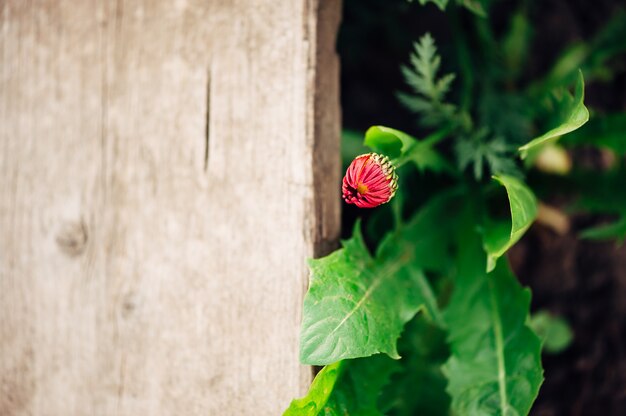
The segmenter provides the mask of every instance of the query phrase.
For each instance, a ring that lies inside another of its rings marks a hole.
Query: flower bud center
[[[361,195],[365,195],[369,190],[367,186],[363,183],[362,182],[357,185],[357,192]]]

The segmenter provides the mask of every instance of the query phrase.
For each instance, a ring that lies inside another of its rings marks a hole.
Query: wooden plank
[[[277,415],[294,396],[303,394],[312,376],[309,368],[298,364],[298,339],[301,302],[307,283],[306,258],[329,250],[339,234],[339,137],[338,66],[334,48],[341,2],[329,0],[194,0],[40,1],[4,0],[0,4],[0,415]]]

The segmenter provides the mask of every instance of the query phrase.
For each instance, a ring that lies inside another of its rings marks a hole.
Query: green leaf
[[[449,259],[451,253],[450,242],[456,226],[458,208],[464,196],[463,189],[451,189],[433,197],[405,224],[395,232],[387,235],[382,241],[377,251],[377,258],[383,259],[395,256],[397,252],[410,252],[414,263],[419,268],[441,274],[449,274],[451,266]],[[430,297],[426,293],[424,297]]]
[[[487,17],[486,9],[487,5],[483,3],[489,3],[484,0],[457,0],[458,4],[459,4],[466,8],[478,16],[483,17]]]
[[[447,161],[442,157],[440,153],[436,151],[430,146],[425,146],[420,144],[411,152],[407,159],[409,161],[413,162],[421,173],[427,170],[431,170],[437,173],[444,172],[452,172],[453,170]]]
[[[287,410],[283,414],[283,416],[317,416],[323,409],[331,395],[335,387],[337,381],[343,369],[343,362],[338,362],[324,367],[317,375],[310,386],[308,394],[304,397],[299,399],[294,399]]]
[[[307,395],[303,398],[294,400],[283,416],[315,416],[320,415],[329,416],[352,415],[375,416],[383,416],[377,406],[377,399],[382,389],[389,381],[392,374],[399,370],[399,366],[394,360],[382,355],[372,357],[343,361],[324,367],[314,380]]]
[[[449,351],[445,338],[446,332],[427,321],[421,314],[412,319],[407,325],[399,342],[399,349],[403,357],[399,362],[401,370],[393,375],[391,381],[384,389],[379,402],[384,413],[399,416],[425,415],[432,416],[448,416],[451,398],[446,392],[447,380],[442,372],[441,367],[449,357]]]
[[[437,49],[435,42],[430,33],[425,33],[414,45],[414,52],[410,57],[412,67],[403,67],[402,71],[408,84],[413,88],[415,92],[433,101],[441,101],[444,95],[449,89],[451,83],[454,78],[454,74],[449,74],[437,79],[437,74],[439,70],[441,62],[441,58],[437,53]]]
[[[462,120],[457,120],[456,107],[443,101],[445,95],[448,91],[456,75],[448,74],[438,77],[441,59],[437,52],[434,40],[430,33],[426,33],[414,45],[414,51],[410,56],[411,66],[402,66],[401,70],[406,82],[413,89],[413,94],[400,93],[397,98],[410,110],[421,114],[422,118],[421,123],[427,126],[434,126],[447,123],[458,123]]]
[[[626,114],[618,113],[601,116],[595,116],[582,128],[566,136],[563,141],[566,145],[591,145],[606,148],[614,151],[619,155],[626,155]]]
[[[458,160],[459,169],[463,171],[469,166],[473,167],[473,172],[475,179],[480,180],[483,175],[485,166],[487,166],[489,171],[495,175],[522,176],[511,155],[511,151],[510,147],[503,136],[491,137],[488,129],[483,128],[466,137],[462,136],[457,141],[454,149]]]
[[[575,93],[573,98],[569,93],[564,93],[561,100],[558,103],[560,116],[554,128],[519,148],[522,158],[526,158],[531,150],[536,150],[537,147],[549,142],[555,141],[561,136],[577,129],[588,121],[589,117],[589,112],[584,103],[584,81],[582,71],[579,71],[577,81],[575,87]]]
[[[612,223],[591,228],[584,230],[580,235],[581,238],[593,240],[610,240],[614,239],[622,243],[626,237],[626,212],[624,212],[619,220]]]
[[[402,164],[406,161],[412,162],[417,168],[421,172],[428,170],[438,173],[445,172],[452,175],[456,174],[455,168],[436,150],[434,146],[449,134],[451,129],[445,128],[437,131],[427,137],[423,140],[415,143],[404,154],[402,159],[397,163]]]
[[[554,316],[546,311],[540,311],[532,315],[529,325],[541,339],[544,350],[550,353],[558,353],[566,349],[570,344],[573,338],[572,331],[567,322],[562,318]]]
[[[391,376],[394,372],[398,371],[400,367],[397,362],[383,355],[377,355],[371,357],[344,361],[345,368],[328,401],[322,415],[329,416],[359,415],[366,416],[383,416],[377,405],[377,400],[384,386],[388,384]]]
[[[393,159],[393,163],[397,168],[408,162],[412,162],[422,173],[425,170],[431,170],[436,173],[445,172],[452,173],[454,170],[447,161],[434,147],[440,141],[446,137],[450,133],[450,129],[445,128],[437,131],[423,140],[419,140],[401,131],[383,126],[372,126],[367,131],[365,137],[364,145],[370,148],[375,152],[384,154]]]
[[[529,21],[524,7],[514,13],[511,19],[509,30],[502,42],[502,51],[504,56],[507,72],[507,77],[512,80],[517,78],[524,68],[524,63],[527,62],[527,58],[531,43],[532,27]]]
[[[432,199],[406,224],[396,232],[384,238],[374,259],[369,253],[363,241],[358,223],[351,239],[343,242],[343,248],[326,257],[310,261],[311,276],[309,290],[304,299],[303,321],[300,340],[300,358],[304,364],[323,365],[344,359],[364,357],[383,352],[393,358],[399,358],[396,343],[405,324],[422,308],[434,322],[442,322],[435,297],[422,270],[444,271],[449,268],[449,248],[445,239],[447,230],[453,227],[452,214],[458,205],[457,200],[458,192],[451,192]]]
[[[436,5],[441,11],[445,11],[446,6],[448,2],[448,0],[419,0],[420,5],[425,5],[429,3],[432,3]],[[408,1],[412,2],[412,0]]]
[[[417,140],[411,136],[405,133],[395,129],[383,126],[372,126],[366,131],[364,145],[370,148],[375,152],[384,154],[393,159],[398,158],[412,146]]]
[[[589,80],[610,81],[620,69],[620,65],[611,62],[612,58],[617,57],[626,50],[626,44],[624,40],[626,36],[626,12],[619,8],[613,12],[610,20],[604,22],[600,30],[596,33],[591,41],[583,42],[578,42],[565,49],[545,78],[532,87],[531,91],[540,95],[557,87],[569,84],[575,80],[578,69],[582,69]]]
[[[418,285],[423,276],[421,271],[409,264],[411,253],[394,253],[393,257],[376,261],[369,254],[363,242],[360,231],[357,227],[352,239],[344,243],[344,248],[324,258],[310,261],[311,275],[310,288],[304,300],[304,313],[301,336],[301,361],[306,364],[322,365],[349,358],[365,357],[381,352],[397,359],[396,341],[405,323],[413,317],[424,304],[424,299]]]
[[[591,49],[588,43],[577,42],[564,50],[558,58],[549,72],[544,79],[538,81],[531,85],[529,89],[532,96],[542,97],[548,95],[554,91],[564,87],[576,81],[581,67],[589,57]]]
[[[523,182],[516,178],[502,175],[493,177],[505,187],[509,201],[511,217],[511,222],[488,222],[485,226],[483,239],[484,247],[487,252],[487,272],[492,271],[495,267],[497,259],[503,255],[511,247],[518,241],[530,226],[537,215],[537,201],[533,193]]]
[[[592,171],[575,171],[568,176],[569,181],[556,184],[560,190],[570,190],[581,196],[571,208],[576,212],[587,212],[608,215],[616,217],[616,222],[597,226],[583,231],[580,237],[595,240],[606,240],[615,239],[621,242],[626,238],[626,194],[623,190],[626,176],[626,166],[619,166],[615,168],[604,172]]]
[[[443,368],[449,380],[447,391],[452,396],[452,410],[454,414],[479,416],[514,415],[527,415],[537,395],[543,379],[540,356],[541,342],[526,324],[529,315],[530,291],[521,287],[505,262],[501,262],[492,274],[485,274],[485,261],[481,253],[480,243],[474,230],[475,219],[471,216],[466,219],[467,224],[462,228],[459,241],[458,272],[452,297],[444,315],[448,330],[448,340],[451,350],[451,356]]]
[[[584,210],[595,213],[608,213],[619,214],[626,210],[626,194],[623,190],[624,180],[626,177],[626,165],[612,170],[601,172],[596,170],[590,171],[574,171],[569,177],[571,183],[562,183],[558,184],[559,188],[568,187],[581,195],[575,206],[577,210]]]

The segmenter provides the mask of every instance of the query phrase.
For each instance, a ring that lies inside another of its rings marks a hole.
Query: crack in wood
[[[204,171],[206,172],[208,168],[209,161],[210,129],[210,120],[211,98],[211,67],[210,64],[207,71],[206,94],[206,103],[205,124],[205,128],[204,147],[205,145],[204,154]]]

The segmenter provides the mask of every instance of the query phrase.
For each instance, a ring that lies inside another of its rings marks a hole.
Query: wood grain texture
[[[93,0],[3,0],[0,9],[0,415],[277,415],[309,386],[311,370],[298,364],[298,339],[301,305],[308,277],[305,258],[327,252],[339,235],[339,131],[338,64],[334,46],[341,2],[332,0]]]

